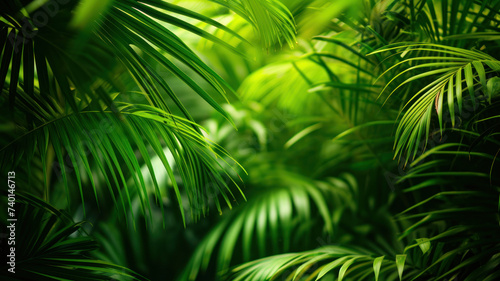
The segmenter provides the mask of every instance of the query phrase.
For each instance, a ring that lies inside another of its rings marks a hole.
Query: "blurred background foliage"
[[[337,1],[315,0],[168,0],[52,0],[32,1],[8,0],[0,10],[1,172],[15,171],[18,221],[18,275],[8,275],[9,280],[354,280],[498,280],[500,276],[500,126],[498,122],[500,102],[500,0],[473,1],[375,0]],[[5,225],[7,212],[0,212]]]

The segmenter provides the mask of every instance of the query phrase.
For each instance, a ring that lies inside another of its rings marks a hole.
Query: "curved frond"
[[[149,191],[140,168],[140,161],[144,161],[153,180],[153,187],[157,200],[161,200],[165,192],[160,189],[156,180],[155,170],[151,163],[151,153],[159,157],[164,168],[162,173],[167,173],[173,185],[183,219],[184,215],[182,200],[174,171],[174,163],[186,192],[195,219],[206,212],[208,203],[202,199],[208,194],[221,194],[227,204],[231,207],[231,199],[226,195],[231,192],[219,173],[220,164],[216,158],[225,154],[224,150],[203,137],[197,130],[197,125],[185,119],[171,115],[159,109],[145,105],[134,105],[116,102],[119,111],[85,109],[78,113],[48,113],[40,118],[35,127],[20,128],[15,139],[1,148],[2,170],[7,170],[17,166],[22,158],[18,155],[24,155],[28,161],[37,155],[41,157],[44,169],[50,161],[47,157],[49,149],[54,152],[56,164],[52,168],[59,180],[63,182],[67,190],[73,186],[71,179],[76,179],[76,184],[84,204],[84,184],[92,187],[96,202],[105,190],[96,185],[95,172],[103,177],[109,193],[115,202],[116,207],[120,207],[125,211],[131,204],[128,190],[131,186],[127,183],[130,176],[141,200],[142,212],[150,212]],[[163,149],[168,147],[174,161],[168,160]],[[121,201],[121,207],[116,205],[116,201]],[[221,207],[216,200],[219,212]],[[44,172],[45,181],[48,175]]]
[[[305,252],[285,254],[267,257],[259,260],[252,261],[234,268],[230,280],[246,281],[269,280],[274,280],[280,277],[287,280],[329,280],[336,278],[335,280],[343,280],[345,276],[350,280],[379,280],[380,272],[385,278],[380,278],[380,280],[397,280],[397,276],[391,275],[387,276],[387,271],[394,271],[399,267],[397,259],[391,261],[383,256],[377,257],[372,253],[364,251],[360,249],[355,249],[339,246],[328,246]]]
[[[259,34],[265,48],[267,49],[272,48],[277,42],[282,47],[282,39],[286,42],[290,48],[294,48],[294,45],[297,43],[295,37],[295,23],[292,15],[288,9],[278,0],[212,0],[212,1],[220,4],[226,6],[251,23],[255,28]]]
[[[491,103],[494,91],[488,91],[487,84],[487,79],[500,71],[500,62],[491,56],[481,52],[433,44],[400,44],[396,46],[389,46],[373,53],[373,54],[390,51],[396,51],[398,56],[402,58],[400,62],[394,65],[383,74],[389,73],[401,65],[410,65],[405,70],[394,76],[386,86],[383,91],[397,79],[418,70],[419,74],[407,78],[394,89],[389,96],[397,94],[398,90],[402,87],[421,80],[429,81],[406,102],[401,120],[397,129],[394,148],[396,156],[407,155],[407,161],[414,159],[420,149],[426,146],[431,128],[431,122],[434,111],[438,118],[439,130],[441,134],[445,125],[445,120],[450,120],[453,127],[462,114],[463,110],[474,111],[477,103],[486,100]],[[422,51],[426,55],[421,55]],[[468,94],[468,98],[463,96]]]

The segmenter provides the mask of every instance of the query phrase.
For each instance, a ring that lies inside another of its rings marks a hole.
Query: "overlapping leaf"
[[[231,280],[245,280],[249,281],[264,280],[272,280],[280,277],[289,280],[328,280],[335,277],[339,280],[343,280],[347,276],[350,280],[369,280],[378,279],[381,271],[384,272],[394,270],[397,266],[397,261],[390,261],[383,256],[379,257],[375,257],[373,253],[362,250],[339,246],[326,246],[314,250],[298,253],[292,253],[272,256],[250,262],[234,268]],[[398,280],[393,276],[383,280]]]
[[[178,184],[173,170],[175,165],[185,188],[190,205],[196,211],[192,214],[195,219],[207,211],[207,203],[203,199],[206,194],[221,194],[230,207],[230,200],[227,196],[228,187],[219,174],[220,166],[216,159],[219,153],[225,154],[224,150],[203,137],[197,130],[197,125],[185,119],[171,115],[159,109],[145,105],[134,105],[116,102],[119,107],[119,111],[82,109],[79,113],[58,112],[49,99],[45,104],[41,103],[36,112],[37,122],[33,128],[21,127],[15,139],[1,148],[2,162],[2,169],[6,170],[16,166],[23,159],[19,154],[23,155],[28,162],[36,156],[40,156],[45,170],[52,159],[48,158],[48,149],[55,153],[53,171],[69,192],[71,179],[75,179],[84,204],[84,185],[82,175],[88,176],[88,185],[92,186],[95,200],[100,201],[94,174],[97,170],[105,181],[109,193],[125,212],[131,204],[128,189],[134,185],[141,199],[142,212],[150,212],[149,187],[145,182],[136,150],[147,166],[153,180],[152,184],[157,200],[161,200],[165,191],[161,191],[156,181],[155,170],[151,163],[151,153],[158,156],[173,185],[183,218],[184,212]],[[19,107],[28,109],[37,104],[30,104],[34,99],[23,100],[24,93],[20,91],[22,97],[18,99]],[[175,162],[169,161],[164,151],[165,146],[169,149]],[[212,182],[211,188],[207,188],[207,182]],[[216,199],[217,208],[221,211],[221,207]],[[45,180],[48,172],[44,170]],[[132,178],[132,185],[127,181]]]
[[[216,256],[217,271],[221,274],[226,272],[234,261],[235,249],[242,249],[243,260],[248,261],[255,257],[255,249],[259,249],[257,257],[262,257],[269,254],[289,251],[292,244],[300,244],[300,240],[307,239],[312,240],[312,236],[307,234],[308,224],[318,224],[319,228],[329,233],[333,231],[330,215],[327,204],[320,189],[296,175],[282,171],[273,176],[266,177],[262,187],[254,187],[256,193],[243,208],[237,210],[230,216],[225,217],[205,238],[198,247],[180,280],[195,280],[200,271],[205,271],[211,260]],[[312,215],[314,208],[321,217],[322,222],[315,222]]]
[[[114,278],[121,280],[146,280],[127,268],[100,260],[92,259],[88,257],[89,252],[97,248],[97,242],[82,233],[75,237],[71,237],[72,234],[82,232],[81,228],[85,222],[74,223],[68,215],[60,212],[50,205],[43,201],[30,195],[16,192],[15,196],[16,200],[15,207],[17,220],[15,231],[16,235],[15,254],[15,273],[8,272],[5,268],[0,274],[7,280],[107,280]],[[5,191],[2,195],[2,201],[6,199]]]
[[[396,156],[407,155],[407,161],[414,159],[418,151],[426,146],[430,131],[433,112],[437,113],[440,133],[445,125],[445,108],[448,109],[450,120],[453,127],[462,113],[464,105],[467,101],[468,111],[473,110],[480,97],[486,97],[490,103],[492,93],[487,91],[486,83],[487,75],[500,71],[500,62],[489,55],[478,51],[472,51],[443,45],[429,44],[399,44],[395,46],[389,46],[373,53],[395,51],[404,59],[385,72],[383,75],[401,65],[411,65],[392,78],[383,91],[397,79],[418,70],[418,73],[406,79],[397,85],[390,95],[398,94],[399,89],[413,82],[428,79],[429,83],[425,84],[408,99],[403,110],[403,114],[397,130],[394,148]],[[464,96],[464,90],[468,94],[468,98]],[[418,52],[425,52],[427,55],[422,55]],[[455,111],[455,102],[458,107]]]

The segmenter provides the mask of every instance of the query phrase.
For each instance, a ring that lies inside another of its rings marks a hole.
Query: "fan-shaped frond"
[[[254,187],[255,194],[250,193],[248,203],[242,208],[234,211],[231,215],[224,218],[205,238],[197,248],[181,280],[194,280],[200,272],[205,270],[215,255],[217,256],[216,267],[219,274],[226,272],[235,259],[247,261],[254,257],[256,247],[259,257],[275,253],[285,252],[290,250],[291,245],[308,244],[307,239],[312,240],[310,232],[313,225],[318,226],[320,235],[325,230],[328,234],[333,231],[329,207],[323,196],[324,192],[334,192],[321,189],[301,176],[282,171],[265,178],[261,186]],[[313,221],[312,212],[316,212],[321,216],[322,222]],[[242,257],[233,257],[235,248],[241,248]],[[343,200],[339,198],[339,203]]]

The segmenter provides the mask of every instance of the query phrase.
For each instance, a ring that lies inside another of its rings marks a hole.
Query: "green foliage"
[[[499,171],[500,129],[499,1],[420,0],[356,1],[241,0],[235,1],[161,0],[71,1],[64,3],[55,1],[58,11],[52,14],[44,1],[9,1],[0,12],[0,52],[1,114],[0,170],[27,176],[18,178],[20,215],[26,222],[23,239],[29,257],[35,252],[37,266],[22,272],[68,279],[235,280],[493,280],[500,278],[500,175]],[[93,221],[92,225],[72,222],[55,209],[61,208],[77,220]],[[48,20],[40,24],[42,12]]]
[[[230,216],[225,217],[207,236],[199,245],[182,279],[186,280],[195,279],[200,269],[205,270],[215,247],[219,248],[217,262],[218,271],[222,273],[228,270],[230,265],[235,248],[240,248],[244,260],[250,260],[254,252],[258,248],[258,256],[264,256],[274,253],[290,251],[290,245],[300,244],[301,240],[313,240],[309,229],[316,225],[322,225],[326,233],[332,233],[331,219],[323,192],[331,192],[331,190],[320,190],[312,183],[298,176],[285,171],[275,171],[275,175],[270,175],[261,181],[253,184],[253,195],[246,205],[236,211]],[[317,222],[314,216],[321,216],[321,222]],[[237,241],[241,241],[241,245],[236,245]]]
[[[16,265],[14,274],[7,271],[7,266],[3,266],[1,275],[7,280],[65,280],[78,276],[78,280],[108,280],[112,278],[140,280],[138,275],[128,269],[105,261],[89,258],[89,253],[98,248],[98,242],[87,236],[82,229],[85,222],[74,223],[70,216],[55,209],[47,203],[28,194],[17,193],[15,207],[16,215],[19,220],[15,223],[16,227],[15,248],[15,257]],[[7,194],[2,193],[2,202],[7,202]],[[78,233],[78,237],[71,237],[73,233]],[[6,229],[7,225],[2,224],[2,228]]]
[[[464,90],[468,92],[473,108],[476,102],[478,89],[481,89],[481,96],[486,97],[490,104],[494,90],[487,90],[486,76],[500,71],[500,62],[494,58],[484,53],[440,45],[430,44],[412,45],[406,43],[401,46],[389,46],[374,53],[385,51],[396,51],[396,55],[401,56],[402,60],[385,71],[383,75],[392,71],[400,65],[411,65],[391,79],[384,89],[390,86],[392,82],[408,73],[415,73],[400,84],[390,93],[389,97],[407,84],[420,79],[426,79],[433,82],[427,84],[410,98],[403,109],[405,112],[396,132],[395,154],[408,154],[408,159],[414,159],[418,152],[420,141],[424,135],[427,141],[429,136],[432,112],[436,110],[441,136],[443,132],[443,114],[444,108],[443,101],[445,96],[450,119],[454,128],[456,120],[455,111],[455,100],[458,106],[458,114],[462,114]],[[425,73],[422,69],[426,69]]]
[[[182,180],[191,190],[187,192],[190,203],[203,206],[195,209],[206,211],[205,202],[199,200],[199,194],[225,192],[227,185],[223,183],[215,168],[219,165],[214,159],[220,150],[203,137],[200,129],[170,85],[154,68],[158,66],[170,72],[230,121],[230,117],[207,91],[178,65],[183,64],[225,98],[228,85],[164,24],[173,25],[219,44],[235,52],[239,51],[218,38],[181,18],[182,16],[204,22],[244,40],[233,31],[208,17],[170,3],[159,1],[127,1],[98,3],[103,15],[98,17],[89,12],[97,4],[92,1],[51,2],[41,6],[23,5],[13,0],[3,11],[0,25],[2,54],[0,77],[3,92],[2,103],[4,109],[14,110],[15,115],[6,120],[18,130],[8,130],[2,141],[2,171],[15,168],[25,154],[28,164],[37,155],[42,159],[46,190],[50,184],[48,178],[55,155],[67,191],[69,187],[65,166],[71,165],[81,194],[82,188],[79,161],[83,164],[97,201],[97,190],[87,156],[91,155],[100,171],[113,198],[128,196],[126,177],[131,177],[142,199],[143,211],[149,203],[142,174],[135,174],[140,167],[134,152],[138,150],[154,178],[148,149],[149,145],[159,155],[163,156],[163,145],[169,147],[179,168]],[[167,96],[186,119],[174,116],[166,98]],[[173,179],[172,164],[162,157],[162,161],[169,176]],[[184,214],[179,189],[172,179],[183,218]],[[216,183],[213,190],[205,190],[205,184],[214,179]],[[293,31],[293,26],[279,23],[281,30]],[[240,14],[256,16],[251,10],[239,9]],[[282,5],[265,3],[266,8],[278,7],[283,14]],[[131,89],[140,91],[144,94],[137,99]],[[156,197],[161,198],[159,187],[154,185]],[[134,81],[133,86],[125,86],[125,80]],[[253,7],[259,8],[259,1],[252,1]],[[199,217],[200,212],[194,212],[192,216]],[[275,34],[267,34],[267,40]],[[123,196],[120,188],[126,189]],[[275,26],[268,23],[267,28]]]

